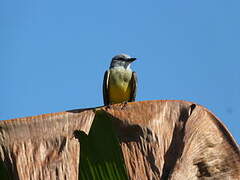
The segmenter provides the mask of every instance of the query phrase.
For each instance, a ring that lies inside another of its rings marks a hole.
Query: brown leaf
[[[181,101],[149,101],[120,104],[97,108],[104,110],[114,119],[114,127],[119,139],[128,173],[132,180],[159,179],[185,180],[189,179],[240,179],[240,153],[239,148],[231,135],[222,122],[204,107],[189,102]],[[32,179],[40,179],[44,180],[51,179],[78,179],[79,153],[79,142],[73,136],[75,130],[80,130],[88,134],[95,115],[95,109],[87,109],[85,110],[76,110],[65,112],[16,119],[4,121],[0,121],[0,157],[1,163],[9,170],[9,179],[19,179],[23,180]]]

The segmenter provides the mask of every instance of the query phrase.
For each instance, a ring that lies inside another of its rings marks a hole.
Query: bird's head
[[[110,68],[118,67],[122,67],[126,69],[129,69],[130,68],[130,64],[137,59],[129,56],[129,55],[124,54],[120,54],[115,56],[112,59],[110,66]]]

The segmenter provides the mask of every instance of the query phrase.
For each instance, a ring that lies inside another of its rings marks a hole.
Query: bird
[[[130,67],[132,62],[133,62],[137,59],[126,54],[118,54],[112,58],[109,69],[105,71],[103,83],[103,95],[104,105],[106,106],[111,104],[122,103],[132,102],[135,101],[137,89],[137,83],[138,85],[136,72],[133,71]]]

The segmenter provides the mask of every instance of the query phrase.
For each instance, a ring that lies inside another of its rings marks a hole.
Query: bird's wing
[[[108,105],[109,103],[109,93],[108,89],[109,75],[110,73],[108,69],[107,71],[105,71],[103,83],[103,95],[104,105]]]
[[[136,72],[133,72],[132,74],[131,83],[130,83],[132,87],[131,88],[131,92],[129,101],[131,102],[135,101],[137,89],[138,83],[137,76]]]

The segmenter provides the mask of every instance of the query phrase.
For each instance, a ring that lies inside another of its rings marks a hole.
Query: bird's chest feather
[[[127,70],[123,70],[125,71],[110,71],[109,83],[109,87],[110,99],[112,102],[119,102],[128,101],[130,96],[131,88],[130,82],[131,80],[132,72]]]
[[[126,90],[128,87],[131,80],[132,72],[128,70],[113,70],[111,71],[110,72],[110,76],[109,78],[110,82],[109,84],[116,87],[117,88],[121,89],[122,90]]]

